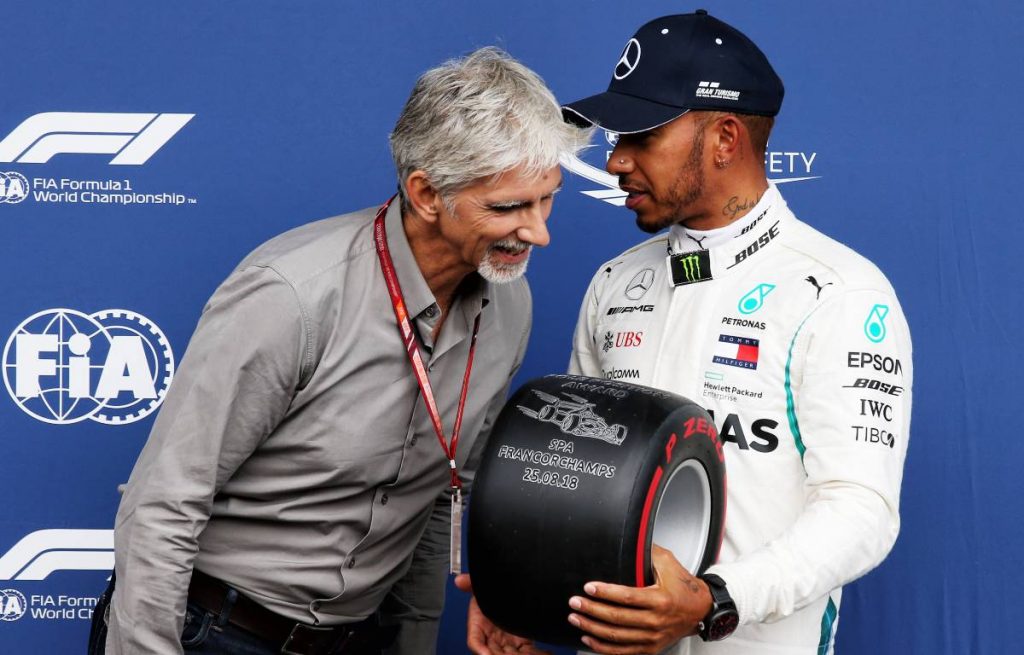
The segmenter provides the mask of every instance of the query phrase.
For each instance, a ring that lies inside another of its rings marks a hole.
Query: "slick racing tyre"
[[[520,388],[507,403],[495,423],[474,484],[468,519],[468,558],[474,591],[481,610],[491,621],[508,632],[551,644],[579,646],[582,633],[567,622],[569,597],[583,593],[583,584],[591,580],[646,587],[654,583],[651,555],[652,543],[669,549],[685,568],[697,575],[716,560],[721,543],[725,512],[725,469],[721,443],[707,411],[683,397],[642,386],[577,376],[555,375],[532,380]]]

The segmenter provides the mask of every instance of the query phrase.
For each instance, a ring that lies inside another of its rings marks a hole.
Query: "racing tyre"
[[[707,411],[684,397],[637,385],[576,376],[555,375],[533,380],[519,388],[501,412],[490,435],[474,485],[468,515],[468,557],[475,595],[483,613],[505,631],[547,643],[578,647],[582,633],[567,622],[569,597],[582,594],[584,582],[597,580],[640,587],[654,584],[650,547],[655,543],[671,550],[680,563],[696,575],[715,562],[720,547],[725,514],[725,470],[721,442]],[[544,395],[566,398],[570,394],[581,398],[609,427],[608,433],[623,436],[619,443],[569,433],[564,422],[550,422],[539,418]]]

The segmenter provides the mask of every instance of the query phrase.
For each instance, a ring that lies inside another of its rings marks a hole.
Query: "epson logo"
[[[866,352],[848,352],[848,368],[873,368],[874,370],[892,374],[903,375],[902,366],[900,360],[892,357]]]
[[[608,308],[606,315],[613,315],[622,313],[643,312],[654,312],[654,305],[635,305],[633,306],[621,306]]]
[[[57,154],[115,154],[109,165],[143,165],[185,125],[193,118],[195,114],[159,113],[108,113],[48,112],[34,115],[25,120],[0,142],[0,162],[15,162],[21,164],[44,164]]]

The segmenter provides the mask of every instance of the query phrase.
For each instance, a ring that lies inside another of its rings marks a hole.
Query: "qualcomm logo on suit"
[[[45,580],[56,571],[111,571],[114,566],[114,530],[64,529],[43,529],[26,535],[0,557],[0,582],[31,582]],[[61,594],[55,595],[34,593],[28,597],[20,590],[12,588],[0,589],[0,622],[11,622],[19,620],[27,613],[38,619],[76,619],[89,620],[96,603],[96,597],[78,597]]]
[[[174,356],[166,336],[154,322],[142,315],[128,310],[110,309],[88,314],[76,310],[60,308],[41,311],[24,320],[11,334],[4,349],[2,362],[4,383],[11,397],[21,410],[40,421],[53,424],[69,424],[89,420],[110,425],[118,425],[138,421],[156,410],[163,400],[174,374]]]

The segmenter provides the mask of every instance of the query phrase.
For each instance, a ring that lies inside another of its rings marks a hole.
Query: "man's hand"
[[[583,588],[589,597],[573,596],[568,603],[575,612],[569,614],[569,622],[589,634],[582,639],[586,646],[597,653],[612,655],[653,655],[676,643],[682,638],[697,633],[699,624],[713,606],[710,591],[703,581],[691,575],[674,557],[670,551],[655,545],[652,552],[656,583],[649,587],[640,588],[589,581]]]
[[[481,611],[474,596],[470,602],[467,619],[467,645],[474,655],[504,655],[508,654],[525,655],[552,655],[547,651],[537,649],[530,640],[510,634],[493,624]],[[473,593],[469,574],[461,574],[455,578],[455,585],[463,592]]]

